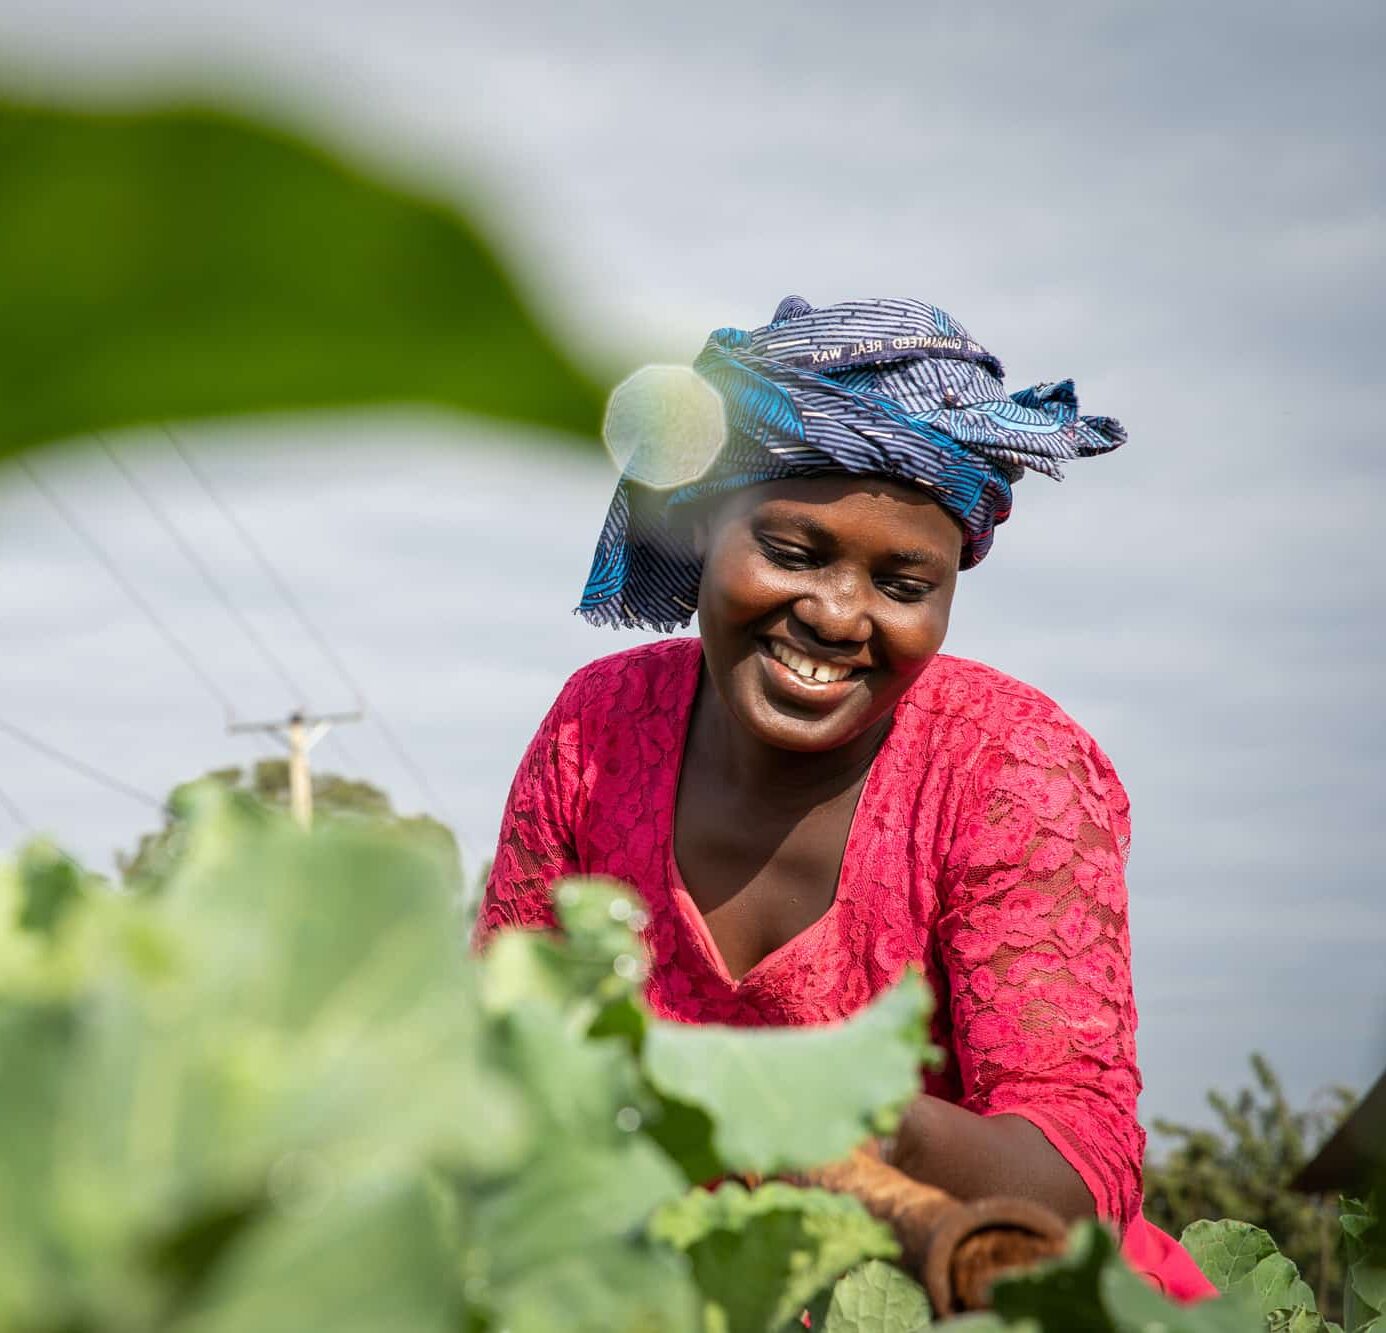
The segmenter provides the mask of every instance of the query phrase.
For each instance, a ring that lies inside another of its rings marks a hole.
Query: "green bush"
[[[504,933],[480,962],[468,956],[459,922],[456,856],[409,824],[365,817],[325,820],[311,835],[234,785],[212,781],[182,792],[183,823],[156,866],[154,892],[119,893],[40,844],[0,876],[0,1327],[32,1333],[420,1330],[619,1330],[750,1333],[793,1327],[805,1308],[831,1331],[922,1328],[928,1309],[921,1289],[894,1265],[895,1239],[852,1199],[780,1184],[697,1189],[709,1173],[770,1173],[822,1164],[886,1129],[917,1087],[930,1005],[923,983],[912,975],[848,1023],[827,1029],[718,1030],[657,1021],[643,1007],[638,903],[617,885],[571,882],[558,892],[563,934]],[[992,1327],[1067,1329],[1060,1306],[1092,1328],[1146,1327],[1156,1311],[1172,1330],[1256,1329],[1231,1304],[1180,1313],[1127,1273],[1099,1228],[1079,1229],[1071,1259],[1007,1292]]]

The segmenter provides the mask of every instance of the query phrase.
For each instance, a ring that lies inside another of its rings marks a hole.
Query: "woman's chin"
[[[742,700],[736,711],[743,727],[761,743],[781,749],[806,753],[828,751],[850,743],[871,724],[863,708],[851,706],[859,701],[849,695],[829,710],[804,706],[800,701],[758,689]]]

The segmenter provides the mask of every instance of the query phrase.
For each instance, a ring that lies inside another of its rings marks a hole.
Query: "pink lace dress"
[[[557,878],[582,873],[607,875],[636,887],[648,903],[649,1004],[668,1019],[741,1025],[819,1024],[847,1017],[897,980],[910,962],[921,965],[939,1001],[932,1037],[949,1055],[945,1069],[925,1076],[925,1090],[981,1114],[1017,1114],[1033,1122],[1082,1177],[1103,1217],[1120,1229],[1128,1259],[1169,1294],[1186,1299],[1213,1293],[1183,1249],[1140,1214],[1144,1133],[1135,1117],[1138,1092],[1124,866],[1129,834],[1128,799],[1110,763],[1092,739],[1043,694],[983,664],[936,656],[896,709],[893,725],[870,770],[851,826],[835,900],[824,915],[737,980],[732,978],[674,863],[672,825],[684,745],[702,661],[698,639],[683,638],[622,652],[582,668],[565,686],[524,756],[510,793],[474,942],[505,926],[552,926],[549,887]]]

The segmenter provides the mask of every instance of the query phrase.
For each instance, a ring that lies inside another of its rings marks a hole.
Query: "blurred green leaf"
[[[504,1292],[497,1308],[497,1325],[514,1333],[663,1333],[702,1333],[697,1294],[681,1257],[658,1249],[606,1244],[563,1255],[528,1271]]]
[[[849,1021],[829,1027],[744,1029],[652,1021],[646,1036],[642,1057],[648,1077],[658,1091],[688,1106],[702,1109],[713,1121],[713,1145],[719,1159],[732,1171],[768,1174],[817,1165],[842,1157],[873,1132],[889,1132],[900,1107],[919,1092],[921,1063],[937,1054],[925,1036],[932,1005],[922,979],[909,972],[900,984]]]
[[[897,1266],[880,1260],[871,1260],[859,1266],[838,1281],[834,1288],[822,1333],[913,1333],[932,1325],[930,1304],[924,1290]]]
[[[1386,1245],[1386,1227],[1382,1224],[1378,1211],[1380,1194],[1379,1190],[1365,1200],[1342,1198],[1340,1219],[1347,1265],[1347,1277],[1345,1299],[1345,1323],[1349,1333],[1355,1333],[1386,1324]]]
[[[667,1161],[646,1140],[634,1135],[622,1144],[599,1147],[561,1138],[550,1143],[514,1179],[480,1192],[468,1214],[469,1235],[484,1251],[475,1269],[493,1289],[510,1287],[562,1257],[623,1240],[640,1243],[647,1219],[658,1206],[678,1197],[687,1187]]]
[[[689,1255],[695,1279],[707,1305],[705,1326],[720,1333],[765,1333],[792,1325],[804,1308],[842,1273],[865,1259],[894,1257],[899,1249],[888,1227],[874,1219],[851,1197],[772,1182],[752,1192],[733,1182],[712,1191],[697,1190],[659,1210],[649,1226],[652,1236]]]
[[[362,1183],[342,1194],[311,1201],[285,1201],[279,1214],[233,1247],[192,1313],[172,1326],[177,1333],[273,1333],[318,1329],[342,1333],[446,1333],[456,1328],[462,1305],[461,1287],[431,1211],[433,1206],[421,1182],[407,1181],[394,1184]]]
[[[1066,1255],[1032,1271],[998,1279],[991,1290],[995,1311],[1007,1321],[1034,1320],[1045,1333],[1148,1333],[1157,1327],[1164,1333],[1263,1333],[1264,1321],[1235,1298],[1223,1298],[1186,1305],[1169,1302],[1122,1262],[1111,1234],[1097,1223],[1084,1223],[1074,1227]]]
[[[18,919],[19,928],[52,937],[70,909],[82,900],[85,890],[85,876],[77,865],[52,845],[38,842],[26,848],[20,858],[18,865],[23,897]]]
[[[44,441],[141,423],[335,405],[419,402],[596,436],[602,396],[525,308],[514,286],[474,228],[454,209],[382,180],[383,172],[351,167],[295,136],[219,112],[189,109],[94,114],[0,101],[0,173],[6,196],[0,215],[0,456]]]
[[[643,1021],[630,1012],[630,1001],[637,1001],[645,978],[645,962],[635,930],[644,922],[644,910],[634,892],[612,881],[597,879],[572,879],[555,886],[554,897],[561,933],[514,930],[503,931],[489,944],[482,995],[490,1011],[500,1013],[527,1000],[538,999],[567,1010],[580,1005],[585,1011],[579,1020],[584,1027],[602,1023],[605,1017],[637,1046],[643,1037]]]

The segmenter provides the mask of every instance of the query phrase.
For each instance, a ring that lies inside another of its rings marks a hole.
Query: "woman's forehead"
[[[729,498],[728,508],[747,521],[777,523],[792,527],[815,540],[868,546],[917,563],[929,563],[941,554],[955,564],[962,545],[962,530],[956,519],[923,490],[882,478],[834,476],[830,477],[785,479],[757,485]]]

